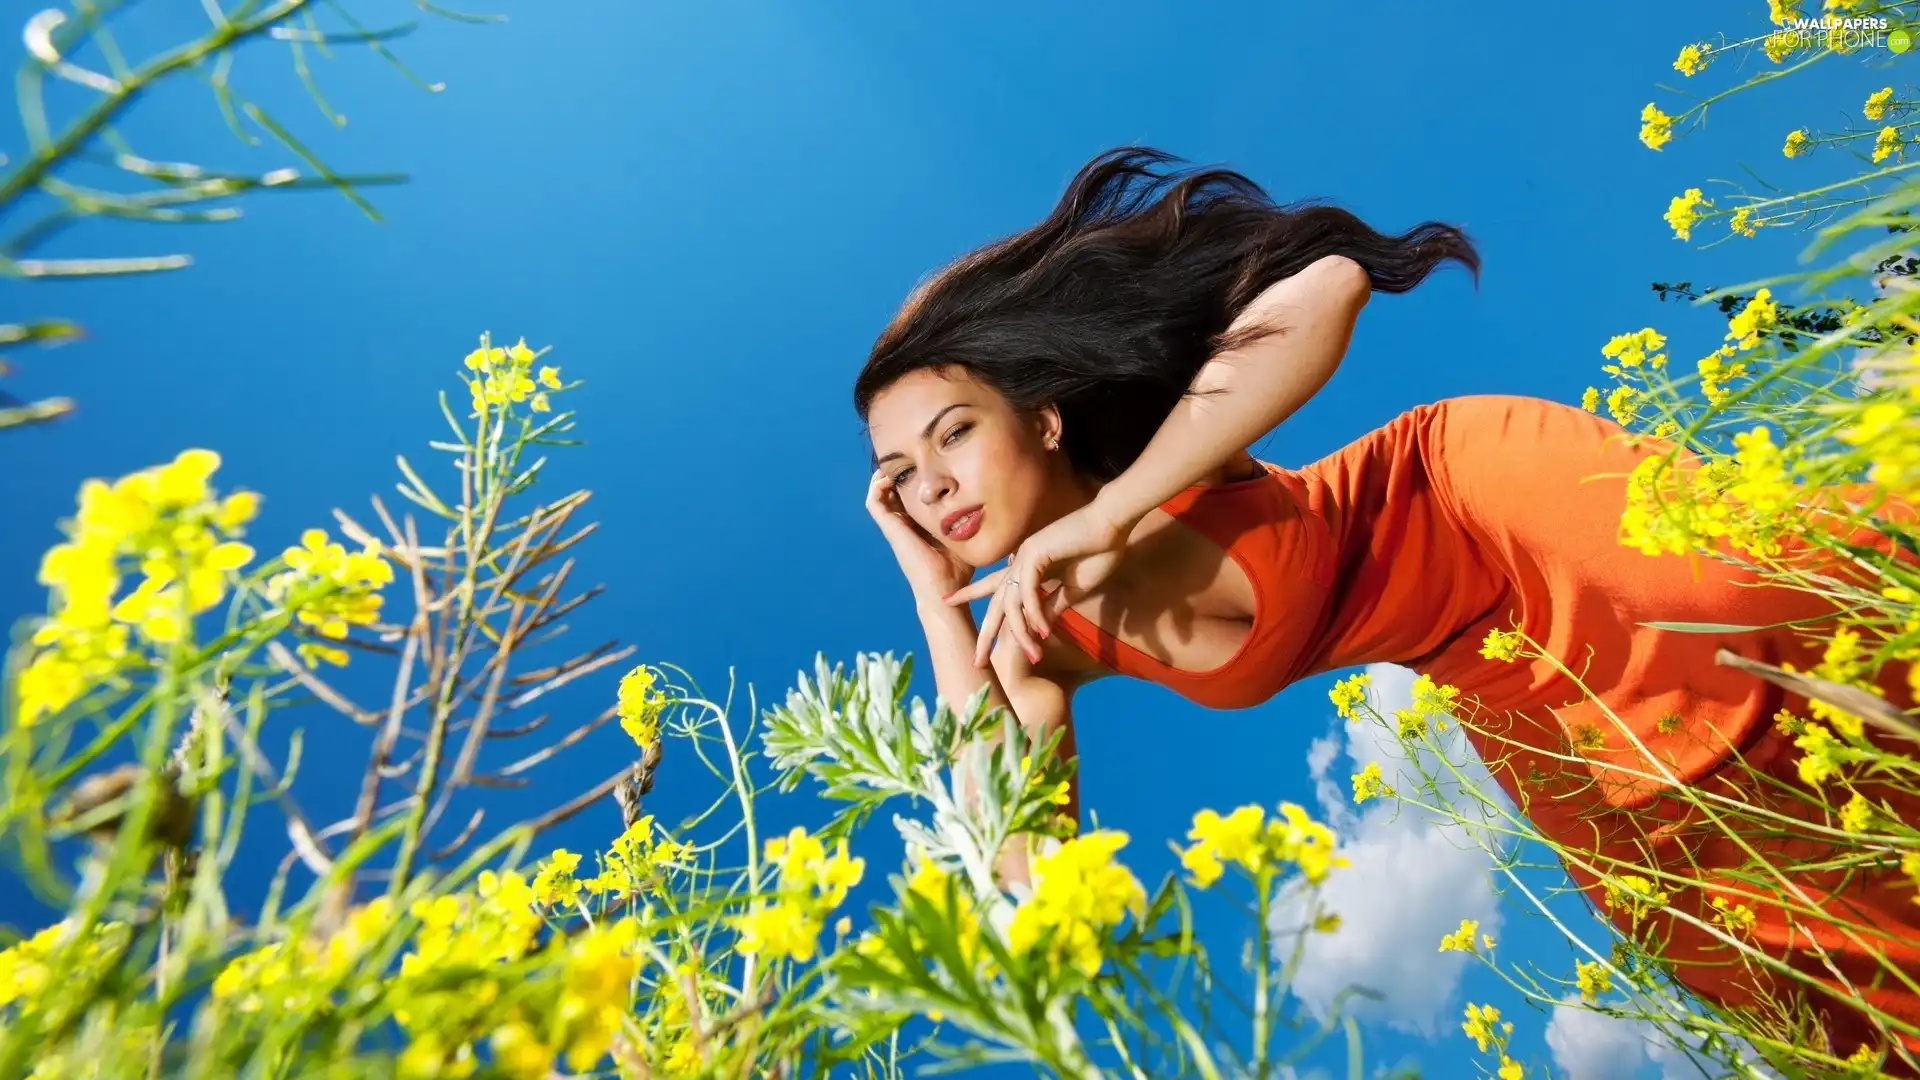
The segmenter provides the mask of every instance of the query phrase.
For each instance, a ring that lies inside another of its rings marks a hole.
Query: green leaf
[[[0,348],[25,342],[46,345],[56,345],[82,337],[83,331],[79,324],[64,320],[43,320],[30,323],[0,324]]]
[[[373,220],[377,222],[384,220],[373,206],[356,191],[352,184],[337,175],[317,156],[255,104],[248,102],[241,106],[246,115],[273,135],[329,182]]]

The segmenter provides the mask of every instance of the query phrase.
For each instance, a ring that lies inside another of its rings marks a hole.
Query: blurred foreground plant
[[[437,93],[444,86],[424,82],[403,65],[387,44],[416,30],[414,21],[368,28],[345,3],[307,0],[203,0],[206,30],[138,62],[125,54],[110,24],[134,7],[119,0],[76,0],[31,16],[22,31],[26,53],[16,83],[26,149],[0,158],[0,223],[0,276],[30,282],[171,271],[191,264],[187,254],[70,259],[38,257],[44,245],[83,220],[98,218],[155,223],[208,223],[235,220],[242,212],[232,201],[261,192],[337,189],[373,220],[380,217],[358,188],[403,181],[394,174],[346,175],[335,171],[260,104],[242,95],[230,79],[237,56],[250,44],[284,45],[292,70],[332,126],[346,124],[321,95],[309,58],[331,58],[333,47],[367,46],[420,88]],[[157,158],[139,151],[120,126],[137,102],[185,77],[204,81],[232,132],[246,146],[260,146],[263,135],[291,153],[301,164],[261,172],[237,171]],[[47,319],[0,324],[0,352],[24,344],[59,344],[81,335],[82,328],[66,319]],[[23,402],[0,391],[0,429],[55,419],[73,410],[73,400],[61,396]],[[48,81],[78,88],[84,102],[72,118],[56,125],[47,108]],[[466,15],[419,0],[411,6],[437,17],[473,22],[499,21],[498,17]]]

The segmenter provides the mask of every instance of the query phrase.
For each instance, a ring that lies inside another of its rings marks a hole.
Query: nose
[[[938,504],[955,489],[955,482],[950,472],[937,466],[927,467],[923,466],[918,475],[917,495],[922,503],[929,506]]]

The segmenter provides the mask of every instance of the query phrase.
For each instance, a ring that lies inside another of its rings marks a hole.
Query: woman
[[[963,701],[981,686],[1040,738],[1059,730],[1071,756],[1074,689],[1108,673],[1150,680],[1212,708],[1246,708],[1313,674],[1381,661],[1405,665],[1478,701],[1471,737],[1508,794],[1546,836],[1592,857],[1568,869],[1599,903],[1606,893],[1594,870],[1648,863],[1700,881],[1740,867],[1738,845],[1685,821],[1658,776],[1697,786],[1758,782],[1726,767],[1736,753],[1755,769],[1796,785],[1795,750],[1771,718],[1806,702],[1713,660],[1717,648],[1807,669],[1820,659],[1813,646],[1786,631],[1710,634],[1651,631],[1650,620],[1761,626],[1832,612],[1804,593],[1753,585],[1724,563],[1642,556],[1617,542],[1625,476],[1658,444],[1630,446],[1617,426],[1574,408],[1518,397],[1465,397],[1415,409],[1317,463],[1295,471],[1251,459],[1246,448],[1304,404],[1332,375],[1371,292],[1404,293],[1449,259],[1478,272],[1478,255],[1459,230],[1435,223],[1385,237],[1338,208],[1274,206],[1249,180],[1227,171],[1163,172],[1166,154],[1126,147],[1089,162],[1043,223],[964,258],[918,289],[877,342],[854,390],[878,465],[866,500],[914,591],[940,696]],[[1875,944],[1920,977],[1920,910],[1892,867],[1851,883],[1808,876],[1807,889],[1845,894],[1846,921],[1894,929],[1903,940]],[[1713,1002],[1752,1006],[1765,991],[1700,924],[1670,917],[1661,928],[1680,978]],[[1856,938],[1822,931],[1823,961],[1777,912],[1759,912],[1752,940],[1831,984],[1870,977]],[[1489,630],[1517,630],[1572,665],[1627,732],[1546,661],[1497,663],[1480,654]],[[1860,1015],[1821,1001],[1832,1046],[1843,1056],[1868,1038]],[[1713,890],[1664,882],[1672,907],[1714,926]],[[1906,989],[1859,987],[1880,1009],[1920,1025],[1920,999]],[[1911,708],[1904,674],[1888,672],[1887,697]],[[1007,568],[969,587],[974,569],[1006,558]],[[966,604],[992,598],[977,632]]]

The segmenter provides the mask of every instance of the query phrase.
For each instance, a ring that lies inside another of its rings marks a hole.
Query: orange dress
[[[1837,973],[1888,1013],[1920,1026],[1920,996],[1900,985],[1861,986],[1881,973],[1850,934],[1761,902],[1776,890],[1738,885],[1743,843],[1803,865],[1820,854],[1807,842],[1754,833],[1732,841],[1654,783],[1624,775],[1656,773],[1628,732],[1681,783],[1703,790],[1738,784],[1741,800],[1820,822],[1820,811],[1772,792],[1805,791],[1796,768],[1802,753],[1773,720],[1782,708],[1807,717],[1805,700],[1713,659],[1717,649],[1806,671],[1820,661],[1820,646],[1787,629],[1702,633],[1655,630],[1643,622],[1683,622],[1757,628],[1832,613],[1830,601],[1770,585],[1715,559],[1644,555],[1618,541],[1626,478],[1640,458],[1663,450],[1650,440],[1635,450],[1616,424],[1578,409],[1532,398],[1475,395],[1415,408],[1337,452],[1298,471],[1267,465],[1266,477],[1184,490],[1162,508],[1222,547],[1250,578],[1258,604],[1250,635],[1226,664],[1207,672],[1178,671],[1123,643],[1070,609],[1060,618],[1060,632],[1116,673],[1151,681],[1209,708],[1254,707],[1301,678],[1378,661],[1404,665],[1479,702],[1463,727],[1507,795],[1544,836],[1621,875],[1624,863],[1666,869],[1705,886],[1662,883],[1672,907],[1712,926],[1712,896],[1723,895],[1756,910],[1751,940],[1832,986]],[[1842,924],[1886,931],[1874,947],[1920,983],[1920,906],[1898,867],[1795,875],[1794,884]],[[1662,935],[1677,978],[1708,1000],[1735,1007],[1759,1005],[1770,988],[1709,931],[1669,914],[1639,927]],[[1489,629],[1519,629],[1578,674],[1618,724],[1546,660],[1499,662],[1479,653]],[[1822,1001],[1830,1043],[1843,1057],[1867,1037],[1860,1014]],[[1914,707],[1904,669],[1889,664],[1882,690],[1901,708]],[[1862,785],[1909,821],[1920,820],[1920,803]],[[1604,890],[1594,873],[1569,863],[1572,877],[1605,912]],[[1736,755],[1784,787],[1771,788],[1730,765]],[[1631,918],[1623,905],[1610,915],[1625,929]]]

